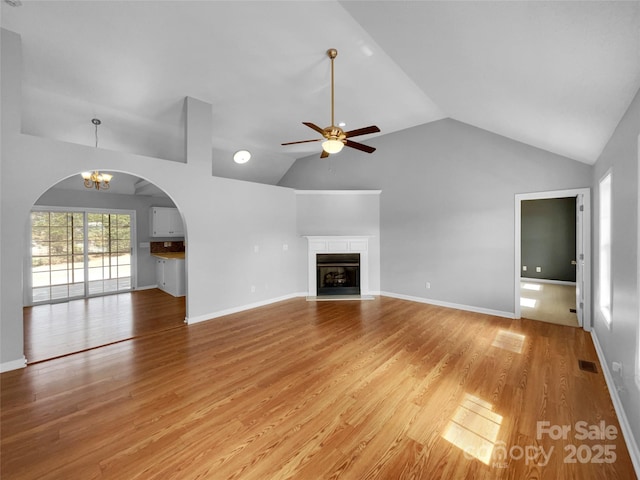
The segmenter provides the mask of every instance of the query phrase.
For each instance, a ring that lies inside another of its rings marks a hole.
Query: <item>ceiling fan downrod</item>
[[[331,126],[333,127],[335,126],[334,115],[334,60],[338,53],[336,49],[332,48],[326,51],[331,61]]]

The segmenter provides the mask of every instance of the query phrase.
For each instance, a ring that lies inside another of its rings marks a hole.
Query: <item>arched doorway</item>
[[[28,364],[70,354],[184,325],[186,298],[186,288],[178,295],[171,295],[158,289],[156,274],[158,258],[153,253],[165,251],[182,252],[182,274],[184,279],[185,236],[152,236],[150,211],[158,207],[177,211],[176,205],[165,192],[147,180],[128,173],[117,172],[108,190],[86,189],[80,175],[74,175],[55,184],[40,196],[33,206],[29,219],[28,246],[23,275],[25,354]]]

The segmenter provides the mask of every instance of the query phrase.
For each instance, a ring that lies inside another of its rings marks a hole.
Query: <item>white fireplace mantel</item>
[[[360,253],[360,284],[361,296],[369,295],[369,263],[368,256],[370,235],[359,236],[305,236],[308,241],[308,296],[315,296],[317,293],[317,278],[316,274],[317,254],[334,253]]]

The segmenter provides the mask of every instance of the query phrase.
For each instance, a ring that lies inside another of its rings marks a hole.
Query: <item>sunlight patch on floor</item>
[[[501,329],[498,332],[492,344],[492,346],[496,347],[516,353],[520,354],[522,350],[526,336],[521,334],[516,333]]]
[[[467,456],[475,458],[488,466],[492,458],[493,449],[497,439],[503,417],[493,411],[493,405],[473,395],[466,393],[462,401],[454,413],[442,436],[446,440],[465,452]]]

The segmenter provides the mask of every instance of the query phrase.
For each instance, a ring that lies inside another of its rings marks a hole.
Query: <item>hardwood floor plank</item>
[[[368,302],[311,302],[295,299],[181,328],[153,332],[137,338],[36,364],[0,376],[1,403],[0,465],[3,478],[30,479],[87,478],[168,479],[201,478],[230,479],[467,479],[629,479],[635,476],[602,374],[580,371],[576,359],[598,360],[589,335],[582,330],[525,320],[516,321],[383,297]],[[568,444],[594,453],[599,443],[610,445],[617,457],[613,463],[566,463]],[[581,420],[592,426],[602,421],[616,428],[619,435],[605,442],[575,439],[575,424]],[[540,421],[572,428],[567,438],[554,439],[538,431]],[[541,463],[540,449],[553,450],[545,464]],[[524,458],[524,452],[539,453],[535,458]],[[138,310],[137,316],[156,314]]]
[[[158,289],[149,289],[120,294],[89,298],[54,304],[39,305],[23,309],[25,353],[28,363],[38,362],[161,331],[184,326],[185,310],[185,297],[174,297]]]

